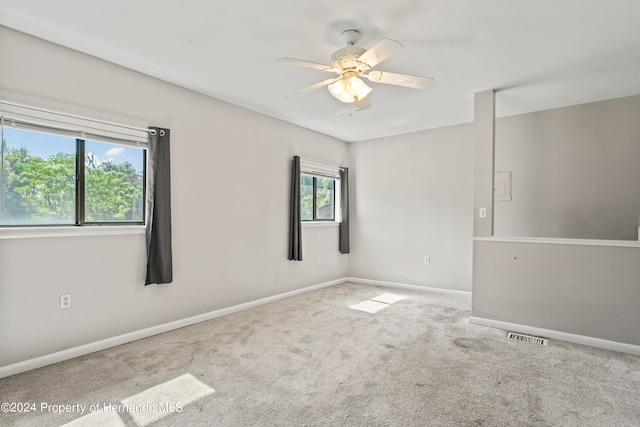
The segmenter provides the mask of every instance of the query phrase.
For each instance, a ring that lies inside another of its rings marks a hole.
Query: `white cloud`
[[[121,154],[125,151],[125,148],[123,147],[114,147],[107,151],[105,154],[110,157],[117,156]]]

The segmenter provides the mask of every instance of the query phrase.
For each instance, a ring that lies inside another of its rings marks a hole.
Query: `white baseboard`
[[[586,336],[574,334],[553,330],[523,325],[507,322],[471,316],[469,322],[475,324],[485,326],[542,337],[564,341],[595,347],[627,353],[640,355],[640,346],[636,345],[612,341]]]
[[[113,337],[27,360],[13,364],[0,367],[0,379],[10,376],[91,353],[174,330],[220,317],[308,292],[344,283],[346,279],[335,280],[283,293],[253,301],[194,316]]]
[[[371,285],[388,287],[411,290],[425,292],[431,292],[452,295],[460,295],[471,296],[471,292],[467,291],[456,290],[424,286],[412,285],[394,282],[383,281],[361,278],[351,277],[347,277],[344,281]]]

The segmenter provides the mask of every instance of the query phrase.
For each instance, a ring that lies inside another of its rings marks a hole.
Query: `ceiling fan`
[[[354,104],[356,110],[364,110],[371,106],[368,95],[372,90],[361,78],[365,78],[372,82],[390,84],[419,89],[423,89],[433,86],[434,82],[433,78],[371,70],[377,65],[389,57],[398,49],[404,46],[396,40],[384,38],[367,50],[356,45],[361,35],[357,29],[345,30],[341,35],[347,46],[338,50],[331,55],[331,65],[326,65],[309,61],[285,57],[276,59],[278,61],[338,74],[338,77],[333,77],[302,89],[289,96],[293,96],[303,94],[321,87],[328,86],[329,92],[340,101]]]

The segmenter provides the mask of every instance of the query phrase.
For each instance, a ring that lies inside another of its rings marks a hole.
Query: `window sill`
[[[6,228],[0,229],[0,239],[46,238],[55,237],[77,237],[88,236],[119,235],[145,234],[145,227],[140,225],[132,225],[130,226],[79,226],[57,227],[24,227]]]
[[[311,221],[307,222],[303,221],[301,226],[305,228],[308,227],[312,228],[317,227],[338,227],[340,224],[340,222],[332,221]]]

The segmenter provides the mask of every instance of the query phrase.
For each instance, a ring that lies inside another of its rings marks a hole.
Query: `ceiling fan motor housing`
[[[334,68],[343,70],[352,69],[356,68],[359,64],[358,59],[362,54],[366,52],[366,49],[360,47],[354,46],[347,46],[347,47],[340,49],[334,53],[331,57],[331,63]]]

